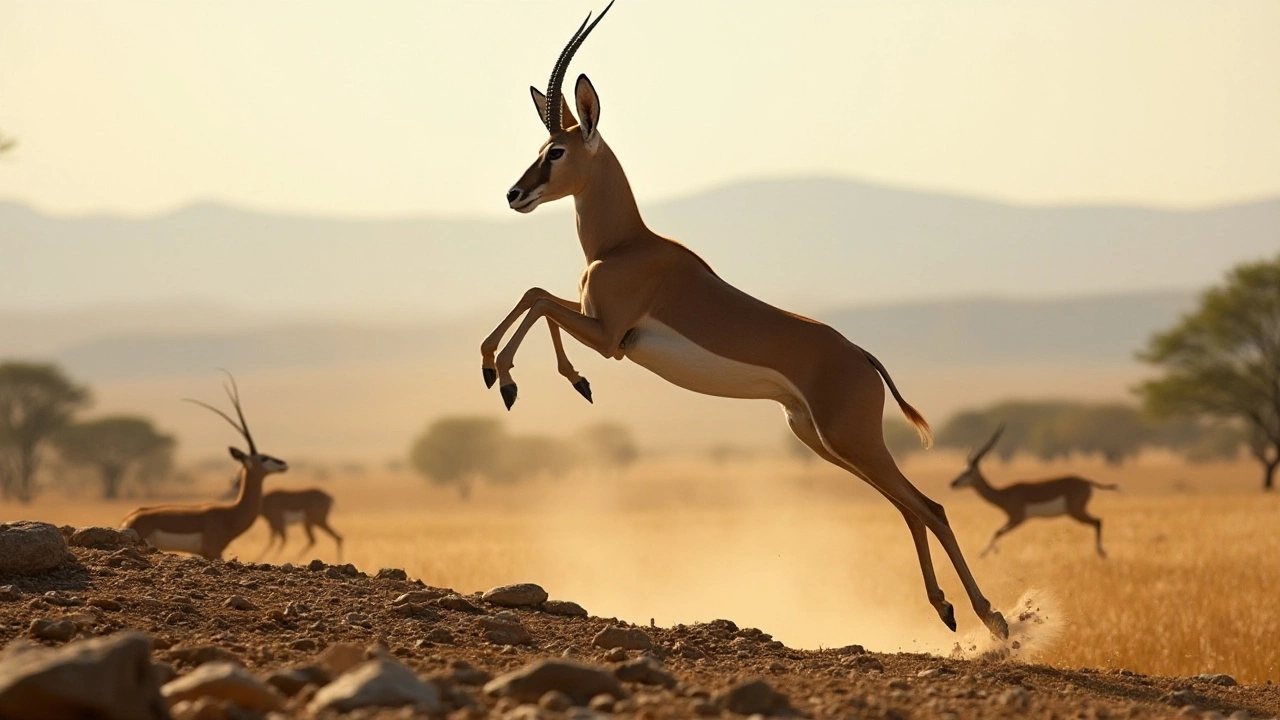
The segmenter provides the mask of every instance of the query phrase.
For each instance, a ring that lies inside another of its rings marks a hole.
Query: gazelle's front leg
[[[546,317],[548,322],[563,329],[580,342],[607,357],[615,354],[627,329],[608,328],[600,319],[584,315],[575,307],[569,307],[553,299],[544,298],[535,300],[521,323],[496,359],[495,364],[502,395],[507,408],[511,408],[517,396],[517,386],[510,374],[515,354],[528,331],[539,319]]]
[[[482,373],[487,387],[492,387],[498,377],[494,357],[503,336],[512,324],[538,300],[545,299],[574,310],[580,306],[577,302],[555,296],[540,288],[530,288],[524,295],[521,300],[487,338],[481,344],[482,362]],[[548,323],[556,356],[558,371],[570,381],[574,388],[591,403],[592,399],[589,381],[577,373],[565,353],[558,329],[553,323]],[[508,408],[514,401],[514,396],[508,400],[503,389],[505,402]]]

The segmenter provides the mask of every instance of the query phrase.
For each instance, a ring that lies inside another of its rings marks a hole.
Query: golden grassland
[[[937,543],[933,552],[944,589],[957,607],[960,635],[949,633],[926,602],[910,535],[896,510],[867,487],[832,468],[780,459],[722,463],[656,458],[621,473],[592,472],[515,487],[481,486],[469,502],[408,474],[382,473],[344,477],[324,484],[337,500],[331,523],[348,538],[344,559],[367,571],[399,566],[429,584],[471,591],[509,582],[538,581],[554,596],[578,601],[596,615],[662,625],[726,617],[764,630],[793,647],[829,647],[857,643],[872,649],[949,653],[956,643],[985,635]],[[932,453],[903,467],[923,491],[943,503],[980,584],[998,607],[1008,608],[1032,588],[1061,610],[1048,618],[1057,637],[1035,659],[1064,667],[1124,668],[1158,674],[1230,673],[1242,681],[1280,680],[1280,499],[1259,492],[1257,466],[1247,462],[1189,466],[1169,457],[1149,456],[1119,468],[1086,461],[1050,466],[1022,460],[986,468],[993,484],[1069,472],[1124,485],[1125,493],[1096,492],[1091,509],[1103,519],[1107,561],[1093,555],[1091,529],[1064,518],[1031,521],[1005,538],[997,555],[976,556],[1004,516],[968,491],[954,492],[945,486],[963,461],[953,454]],[[73,524],[115,524],[136,502],[101,503],[46,497],[31,507],[0,507],[4,519],[23,517]],[[339,559],[325,536],[302,558],[302,530],[294,527],[288,548],[270,560]],[[261,522],[233,545],[227,555],[255,561],[267,539]],[[281,488],[313,484],[304,472],[270,479]]]

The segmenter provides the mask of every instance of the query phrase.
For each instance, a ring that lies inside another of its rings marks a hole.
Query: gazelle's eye
[[[547,156],[549,160],[554,161],[559,159],[564,156],[565,150],[559,147],[554,148],[550,149]]]

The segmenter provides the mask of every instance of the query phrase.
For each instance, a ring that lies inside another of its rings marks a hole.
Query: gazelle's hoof
[[[500,391],[502,398],[507,410],[510,410],[517,398],[517,386],[514,382],[510,384],[501,386]]]
[[[943,603],[944,609],[940,612],[940,616],[945,625],[954,633],[957,629],[957,625],[954,608],[951,603],[944,601]]]
[[[496,369],[483,367],[482,370],[484,381],[487,388],[491,388],[497,380],[498,376]]]
[[[588,402],[593,404],[592,392],[588,381],[585,377],[581,377],[577,382],[573,383],[574,389],[578,391]]]
[[[1007,640],[1009,635],[1008,625],[1002,614],[998,611],[992,610],[990,616],[986,618],[985,623],[993,635],[1001,640]]]

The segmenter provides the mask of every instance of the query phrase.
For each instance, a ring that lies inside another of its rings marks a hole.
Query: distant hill
[[[963,296],[1059,297],[1205,287],[1236,262],[1280,253],[1280,199],[1191,212],[1122,207],[1020,207],[988,201],[890,189],[836,178],[746,182],[671,202],[648,204],[642,209],[650,226],[695,248],[723,277],[764,299],[808,312],[845,304],[869,305]],[[501,312],[533,284],[572,294],[583,262],[565,202],[506,220],[420,218],[369,220],[292,217],[202,203],[154,218],[48,217],[21,205],[0,202],[0,309],[169,301],[180,297],[227,304],[253,312],[362,316],[390,312],[440,319],[481,310]]]

